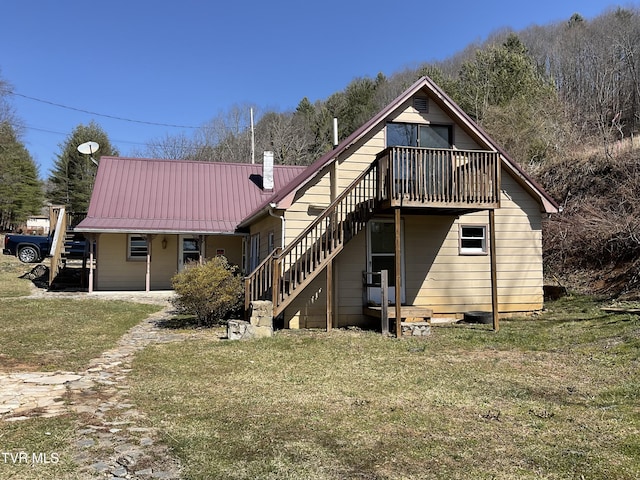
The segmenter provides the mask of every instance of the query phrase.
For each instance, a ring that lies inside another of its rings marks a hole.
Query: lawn
[[[12,257],[0,257],[0,327],[2,334],[0,345],[0,373],[22,371],[81,371],[87,368],[89,361],[115,345],[120,337],[129,329],[160,308],[156,306],[112,301],[36,298],[25,298],[34,288],[29,280],[20,277],[30,270],[32,266],[22,264]],[[49,418],[33,418],[17,422],[5,422],[0,420],[0,478],[10,478],[15,480],[70,479],[79,478],[74,461],[77,418],[73,413],[64,416]]]
[[[15,257],[5,256],[0,257],[0,298],[7,298],[24,296],[29,295],[32,285],[30,281],[19,277],[31,270],[30,266],[20,263]],[[4,238],[0,236],[0,244]]]
[[[606,315],[590,299],[574,298],[551,303],[546,314],[528,319],[504,320],[497,335],[485,326],[460,325],[435,328],[431,338],[397,340],[358,330],[323,332],[280,331],[274,338],[247,342],[216,342],[195,340],[187,344],[154,346],[138,354],[134,365],[132,393],[156,426],[162,426],[166,439],[186,467],[186,479],[232,479],[388,479],[455,478],[640,479],[640,322],[635,315]]]
[[[0,354],[0,372],[19,371],[53,371],[57,370],[76,371],[87,367],[89,361],[114,346],[123,334],[150,314],[159,310],[158,306],[119,301],[108,301],[96,299],[48,298],[23,298],[36,289],[30,280],[21,277],[32,269],[32,265],[21,264],[15,257],[1,256],[0,261],[0,327],[2,334]]]

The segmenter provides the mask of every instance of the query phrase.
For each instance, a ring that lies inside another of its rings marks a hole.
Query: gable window
[[[487,229],[487,225],[460,225],[459,246],[459,253],[462,255],[481,255],[487,253],[487,242],[486,237]]]
[[[452,126],[431,124],[426,125],[417,124],[388,122],[387,125],[387,146],[402,146],[432,148],[440,148],[449,149],[452,145]]]
[[[148,249],[147,240],[145,236],[137,235],[128,235],[127,248],[127,260],[134,261],[142,261],[146,259],[148,253]]]

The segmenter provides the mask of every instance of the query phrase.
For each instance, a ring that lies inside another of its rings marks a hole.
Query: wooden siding
[[[225,249],[225,256],[230,264],[241,266],[242,264],[242,245],[243,237],[241,236],[225,235],[217,235],[213,236],[207,236],[205,239],[205,254],[207,258],[211,258],[216,255],[217,249]]]
[[[98,235],[98,267],[95,272],[96,277],[95,282],[96,290],[112,291],[136,291],[145,290],[146,261],[142,260],[127,261],[127,234],[102,234]],[[171,279],[177,271],[178,251],[178,235],[154,235],[152,242],[152,256],[150,268],[150,290],[167,290],[172,288]],[[215,254],[217,248],[225,248],[226,255],[231,263],[240,264],[242,257],[242,237],[224,235],[206,236],[205,243],[205,254],[207,258],[212,258]],[[161,243],[164,238],[168,243],[164,250]]]
[[[253,225],[252,224],[250,233],[251,235],[260,234],[260,262],[268,255],[271,253],[268,249],[268,236],[271,231],[274,235],[274,248],[278,248],[281,247],[281,220],[269,215]]]
[[[326,325],[326,294],[325,290],[326,282],[326,277],[325,272],[322,272],[299,294],[289,307],[284,311],[284,324],[286,328],[324,328]]]
[[[97,256],[96,283],[96,290],[129,290],[136,291],[145,289],[146,262],[143,260],[127,261],[127,234],[104,234],[99,235],[97,245],[98,252]],[[152,242],[152,259],[150,273],[150,289],[155,290],[171,289],[171,278],[177,269],[177,241],[175,236],[167,235],[167,249],[162,249],[161,241],[164,235],[156,235]]]

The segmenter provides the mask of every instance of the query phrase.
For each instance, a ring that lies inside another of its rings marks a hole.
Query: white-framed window
[[[141,235],[129,234],[127,241],[127,260],[132,261],[145,261],[148,253],[148,246],[146,237]]]
[[[462,255],[480,255],[487,254],[487,225],[460,225],[459,236],[459,253]]]

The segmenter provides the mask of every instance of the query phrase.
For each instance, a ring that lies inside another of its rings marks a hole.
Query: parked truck
[[[42,261],[45,257],[50,256],[50,252],[53,239],[53,235],[46,236],[15,234],[5,234],[3,253],[5,255],[17,256],[19,260],[25,263],[34,263]],[[82,235],[74,235],[73,239],[65,241],[64,249],[66,258],[74,258],[79,259],[86,258],[88,250],[88,246],[86,241]]]

